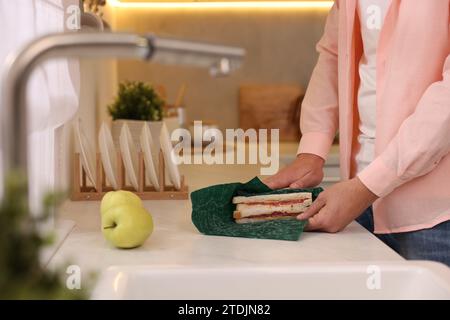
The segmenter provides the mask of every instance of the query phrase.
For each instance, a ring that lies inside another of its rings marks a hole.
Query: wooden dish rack
[[[189,199],[189,192],[183,175],[181,175],[181,187],[178,191],[174,186],[166,185],[165,170],[165,160],[161,149],[159,153],[158,175],[158,179],[161,191],[156,190],[153,186],[146,186],[146,180],[144,156],[142,152],[138,152],[138,191],[131,186],[126,185],[125,170],[124,164],[120,152],[117,153],[118,175],[118,184],[119,190],[125,190],[133,192],[143,200],[184,200]],[[73,167],[73,190],[71,198],[74,201],[96,201],[101,200],[104,195],[110,191],[115,191],[112,187],[106,185],[106,179],[100,154],[96,153],[96,177],[95,186],[89,186],[87,183],[87,174],[81,164],[79,153],[75,153]]]

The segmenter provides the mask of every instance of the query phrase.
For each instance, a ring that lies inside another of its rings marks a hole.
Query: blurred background
[[[31,185],[36,186],[31,192],[37,200],[43,191],[58,186],[65,188],[72,185],[72,157],[77,148],[73,135],[73,120],[81,119],[84,133],[91,144],[94,152],[98,151],[98,133],[103,122],[111,127],[114,141],[118,140],[119,123],[109,109],[113,104],[118,105],[127,99],[119,91],[119,84],[131,82],[151,87],[147,93],[151,105],[163,109],[164,121],[171,130],[180,127],[191,128],[192,121],[202,121],[209,126],[223,130],[227,128],[280,128],[281,150],[281,161],[286,163],[293,159],[301,135],[298,124],[303,96],[317,58],[315,46],[321,36],[332,1],[215,1],[87,0],[0,0],[0,32],[3,40],[0,46],[0,59],[5,62],[8,53],[19,48],[34,38],[53,32],[86,32],[90,31],[151,33],[244,48],[247,53],[242,67],[228,77],[211,78],[207,70],[190,67],[169,66],[129,60],[79,60],[61,59],[50,61],[38,68],[30,81],[28,98],[32,124],[30,152],[33,156],[30,173]],[[128,93],[138,99],[142,94],[132,90]],[[18,30],[14,34],[5,30]],[[149,117],[150,121],[162,120]]]

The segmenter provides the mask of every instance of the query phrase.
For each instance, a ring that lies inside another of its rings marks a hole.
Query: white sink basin
[[[191,300],[202,299],[213,300],[217,299],[232,300],[260,299],[265,300],[290,299],[450,299],[450,268],[437,263],[400,261],[402,262],[376,263],[308,264],[292,267],[268,266],[253,268],[219,268],[166,266],[168,267],[136,266],[121,266],[111,267],[101,274],[99,281],[92,295],[92,299],[144,299]]]

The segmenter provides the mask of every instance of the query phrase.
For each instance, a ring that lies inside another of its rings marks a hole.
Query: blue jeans
[[[450,267],[450,221],[447,221],[432,228],[410,232],[387,234],[375,234],[378,238],[406,259],[411,260],[429,260],[443,263]],[[369,207],[356,221],[369,231],[373,233],[374,231],[374,224],[372,207]]]

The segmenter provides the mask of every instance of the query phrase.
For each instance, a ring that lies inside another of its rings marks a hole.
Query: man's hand
[[[278,189],[287,187],[296,188],[305,188],[314,187],[320,184],[323,178],[323,173],[324,159],[314,154],[299,154],[294,162],[281,170],[275,175],[270,177],[263,182],[272,189]]]
[[[341,231],[356,218],[377,199],[377,196],[370,191],[357,177],[350,180],[336,184],[321,193],[308,210],[298,216],[297,219],[302,220],[310,220],[305,230],[310,231],[320,231],[334,233]]]

